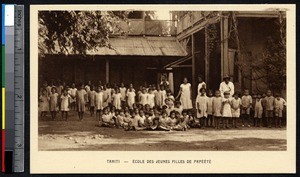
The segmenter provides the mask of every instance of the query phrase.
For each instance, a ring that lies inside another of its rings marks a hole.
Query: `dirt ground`
[[[39,150],[46,151],[67,151],[65,150],[82,151],[92,150],[99,151],[279,151],[286,150],[286,128],[279,129],[271,128],[242,127],[235,129],[224,129],[216,130],[211,128],[203,129],[190,129],[186,131],[172,131],[168,132],[160,131],[124,131],[123,129],[99,127],[97,119],[86,113],[83,121],[78,120],[76,112],[70,111],[68,121],[63,121],[58,113],[56,120],[52,121],[49,114],[43,120],[39,119],[39,137],[38,142],[39,146]]]

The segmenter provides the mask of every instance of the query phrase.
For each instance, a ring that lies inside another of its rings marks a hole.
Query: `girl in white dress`
[[[124,83],[121,83],[120,89],[121,97],[122,104],[126,103],[125,102],[126,96],[126,92],[127,90],[125,86],[124,87]]]
[[[240,116],[241,98],[240,100],[239,95],[240,94],[236,93],[235,92],[234,97],[231,101],[231,105],[232,109],[231,107],[232,115],[232,127],[238,128],[237,127],[237,120]]]
[[[122,95],[121,95],[119,87],[118,89],[117,87],[116,91],[115,95],[114,93],[112,97],[113,101],[113,105],[117,110],[121,109],[121,99]]]
[[[49,100],[48,91],[46,89],[42,89],[42,94],[39,98],[40,106],[41,115],[41,119],[46,116],[46,114],[49,110]]]
[[[163,86],[162,84],[160,87],[159,95],[160,103],[159,107],[162,108],[162,106],[166,105],[165,102],[166,97],[167,99],[167,94],[165,88],[164,84]]]
[[[88,93],[89,107],[90,113],[92,117],[94,115],[95,107],[95,101],[96,91],[94,90],[94,86],[90,86],[90,91]]]
[[[212,103],[213,111],[212,109],[213,113],[213,117],[214,121],[213,119],[215,125],[213,126],[217,129],[219,129],[219,122],[222,116],[222,98],[219,90],[216,90],[215,93],[215,97],[213,97]]]
[[[222,120],[223,128],[229,128],[228,125],[228,118],[229,120],[232,116],[231,109],[231,101],[229,97],[230,96],[230,92],[226,91],[225,93],[224,91],[224,98],[222,98],[222,118],[223,116]]]
[[[76,96],[77,88],[75,87],[75,83],[73,83],[72,85],[72,89],[71,87],[68,92],[70,96],[70,105],[71,109],[75,110],[76,104]]]
[[[260,94],[258,94],[256,99],[255,102],[254,118],[255,126],[258,127],[258,126],[261,127],[262,125],[262,116],[263,112],[262,99]]]
[[[160,87],[159,85],[157,91],[154,87],[154,91],[153,92],[155,96],[155,105],[158,107],[160,107],[161,103],[160,94]]]
[[[183,84],[180,85],[180,90],[177,97],[176,98],[177,100],[180,95],[180,100],[183,107],[183,109],[188,110],[186,109],[191,109],[193,108],[192,104],[191,95],[191,84],[189,83],[188,82],[187,78],[185,77],[183,81]]]
[[[155,106],[155,96],[152,89],[149,89],[148,98],[147,96],[147,101],[151,109]]]
[[[196,99],[197,118],[201,120],[199,120],[200,124],[200,127],[204,127],[207,126],[206,123],[207,113],[208,99],[205,93],[206,93],[206,92],[205,88],[201,88],[200,91],[200,95],[199,93]]]
[[[96,116],[98,119],[98,120],[100,119],[100,115],[101,111],[103,108],[103,93],[101,87],[102,86],[98,86],[97,93],[96,91],[95,98],[95,104],[96,112]]]
[[[59,96],[57,92],[56,91],[56,87],[52,87],[51,89],[51,93],[49,97],[50,97],[50,108],[51,116],[53,120],[56,118],[56,114],[59,110],[58,102]]]
[[[66,122],[68,119],[68,114],[69,108],[70,96],[65,88],[64,90],[63,88],[63,93],[60,98],[61,100],[61,114],[63,120],[65,115]]]
[[[146,105],[148,100],[147,101],[148,95],[147,91],[146,93],[146,88],[143,88],[142,91],[143,92],[139,94],[139,100],[141,105],[145,106]]]
[[[130,109],[134,108],[133,107],[134,102],[135,104],[135,97],[136,95],[134,90],[133,87],[130,87],[128,91],[127,92],[126,97],[127,95],[127,102]]]
[[[103,86],[103,92],[102,90],[103,94],[103,108],[107,108],[105,107],[109,106],[109,98],[111,93],[110,90],[108,90],[106,85]]]

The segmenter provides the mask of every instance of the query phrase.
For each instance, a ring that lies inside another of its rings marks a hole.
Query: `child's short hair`
[[[235,92],[234,95],[234,96],[238,96],[239,98],[240,94],[239,92]]]
[[[185,109],[184,111],[183,109],[182,114],[186,113],[187,115],[187,111]]]
[[[206,89],[204,88],[202,88],[198,91],[201,92],[203,91],[206,92]]]
[[[167,114],[167,111],[163,110],[161,114],[162,115]]]
[[[177,111],[173,110],[170,112],[170,115],[174,113],[175,115]]]
[[[133,114],[135,114],[135,110],[131,110],[130,112],[131,116]]]
[[[165,109],[167,109],[167,107],[168,106],[164,105],[162,107],[163,111]]]
[[[224,94],[225,95],[230,95],[230,92],[229,91],[225,91]]]
[[[52,87],[51,90],[51,92],[54,91],[56,92],[57,91],[56,87]]]

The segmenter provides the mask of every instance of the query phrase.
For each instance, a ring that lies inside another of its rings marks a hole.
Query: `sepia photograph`
[[[48,168],[37,166],[40,159],[56,162],[61,155],[70,162],[65,172],[84,172],[92,168],[79,166],[79,162],[73,160],[96,159],[110,169],[104,170],[99,166],[88,172],[118,172],[122,170],[129,172],[158,172],[162,169],[159,164],[174,168],[174,172],[183,172],[192,167],[198,167],[190,172],[211,172],[215,169],[219,172],[236,172],[221,166],[229,159],[234,163],[246,164],[245,155],[253,154],[253,170],[244,168],[248,172],[263,172],[271,166],[259,165],[271,160],[275,153],[274,165],[294,152],[292,131],[295,131],[294,99],[289,98],[293,80],[292,70],[294,59],[288,46],[293,29],[288,24],[292,22],[288,15],[291,11],[290,7],[280,6],[224,6],[166,6],[112,6],[107,7],[92,5],[85,7],[56,5],[48,7],[42,6],[31,7],[32,43],[31,63],[32,69],[31,101],[35,103],[32,107],[31,130],[32,154],[36,153],[31,162],[36,172],[48,172]],[[292,172],[293,166],[286,165],[273,171],[287,170]],[[164,168],[161,172],[170,172],[171,169]],[[57,166],[57,171],[62,172],[63,168]],[[117,169],[112,165],[124,165]],[[155,168],[146,168],[153,164]],[[137,170],[139,165],[144,167]]]

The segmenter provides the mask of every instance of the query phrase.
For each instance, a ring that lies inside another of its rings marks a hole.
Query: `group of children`
[[[206,127],[207,126],[212,126],[218,129],[221,123],[223,128],[229,128],[229,124],[231,124],[231,127],[237,128],[237,122],[240,118],[243,127],[246,126],[250,127],[252,123],[252,126],[259,127],[263,126],[263,118],[267,119],[266,120],[266,125],[264,126],[271,128],[273,125],[277,128],[282,126],[283,113],[285,109],[286,103],[284,99],[277,93],[274,98],[271,91],[269,90],[264,94],[254,94],[252,97],[249,93],[249,90],[245,90],[243,95],[240,99],[239,93],[234,93],[233,97],[231,97],[229,92],[225,92],[223,97],[221,97],[220,90],[215,90],[215,97],[210,89],[207,97],[205,88],[201,88],[199,94],[196,99],[196,103],[197,117],[200,121],[200,126]]]
[[[110,88],[109,84],[93,86],[90,81],[87,85],[81,84],[76,88],[74,82],[69,89],[63,82],[57,86],[49,85],[45,82],[40,92],[40,106],[41,116],[43,119],[50,110],[52,119],[55,119],[58,111],[61,111],[61,117],[66,120],[68,119],[68,111],[72,109],[77,111],[79,119],[81,121],[87,108],[92,116],[96,115],[100,126],[124,128],[126,130],[186,130],[191,127],[198,127],[203,128],[207,127],[222,128],[237,128],[237,122],[241,117],[242,126],[249,126],[252,124],[257,127],[262,126],[262,119],[265,118],[267,127],[271,127],[273,123],[277,128],[282,126],[283,111],[287,103],[277,93],[274,98],[270,90],[265,94],[250,95],[249,90],[245,90],[243,95],[240,99],[239,93],[235,93],[232,98],[229,92],[225,92],[222,98],[220,91],[216,90],[214,95],[210,89],[207,93],[205,88],[201,88],[195,102],[195,109],[184,110],[180,101],[176,101],[170,90],[166,90],[164,85],[161,85],[156,89],[155,85],[151,85],[147,88],[142,86],[137,92],[131,83],[128,89],[122,84],[118,87]]]

